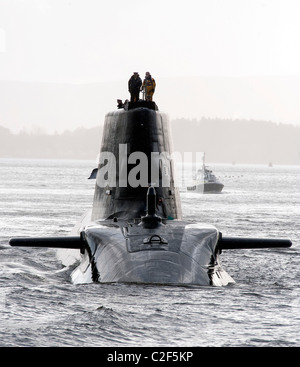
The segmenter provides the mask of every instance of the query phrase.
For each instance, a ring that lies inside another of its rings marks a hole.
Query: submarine
[[[293,243],[287,238],[252,238],[226,237],[213,225],[183,219],[179,191],[175,183],[172,138],[168,116],[159,110],[155,102],[143,100],[119,104],[117,109],[106,114],[104,124],[98,167],[93,170],[89,179],[95,179],[95,188],[92,208],[69,236],[61,237],[16,237],[10,239],[9,244],[15,246],[55,248],[66,253],[73,249],[79,257],[71,274],[71,281],[75,284],[94,283],[131,283],[169,285],[225,286],[236,281],[224,270],[221,259],[222,250],[231,250],[282,247],[290,247]]]

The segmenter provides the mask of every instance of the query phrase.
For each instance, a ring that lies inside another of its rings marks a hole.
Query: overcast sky
[[[286,123],[300,124],[300,105],[298,101],[300,92],[300,0],[115,0],[0,0],[0,124],[15,131],[32,126],[39,126],[43,129],[50,130],[74,129],[79,126],[96,126],[106,113],[115,107],[116,98],[128,99],[127,82],[134,71],[138,71],[142,78],[148,70],[157,81],[155,100],[160,108],[175,118],[186,117],[193,118],[210,117],[260,119]],[[8,85],[5,81],[54,83],[50,85],[14,83]],[[98,83],[98,89],[84,89],[84,85]],[[75,83],[68,89],[55,83]]]
[[[112,1],[92,0],[0,0],[0,80],[17,80],[63,82],[73,82],[78,83],[117,80],[127,78],[134,71],[139,71],[143,75],[148,69],[154,76],[217,76],[300,75],[300,0],[153,0],[149,1],[137,0],[116,0]]]

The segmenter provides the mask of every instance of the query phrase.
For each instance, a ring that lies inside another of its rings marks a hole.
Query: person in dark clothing
[[[136,102],[140,99],[139,98],[140,89],[142,85],[142,81],[137,72],[134,72],[128,82],[128,89],[130,93],[131,97],[131,102]]]

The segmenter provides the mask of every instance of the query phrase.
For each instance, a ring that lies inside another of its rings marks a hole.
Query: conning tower
[[[155,102],[140,101],[138,102],[128,102],[121,108],[106,115],[104,125],[92,212],[92,220],[106,219],[110,218],[129,219],[140,218],[146,214],[147,203],[146,202],[148,186],[154,186],[156,193],[156,212],[161,218],[172,219],[181,219],[182,215],[178,188],[175,187],[175,174],[173,162],[171,158],[172,150],[172,143],[169,122],[166,114],[160,113]]]

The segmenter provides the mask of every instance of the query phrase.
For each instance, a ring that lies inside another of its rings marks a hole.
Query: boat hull
[[[208,183],[193,185],[195,186],[190,186],[187,188],[189,191],[193,191],[205,193],[218,193],[222,192],[224,186],[222,183],[212,182],[213,183]]]
[[[186,284],[209,285],[219,286],[234,282],[232,278],[226,273],[220,265],[216,248],[219,233],[215,227],[196,223],[190,223],[179,221],[173,221],[173,223],[163,224],[159,228],[151,229],[144,228],[139,224],[133,224],[128,227],[108,226],[104,223],[87,226],[82,233],[86,244],[80,265],[72,272],[72,279],[75,284],[91,282],[110,283],[116,282],[131,283],[172,284],[179,285]]]

